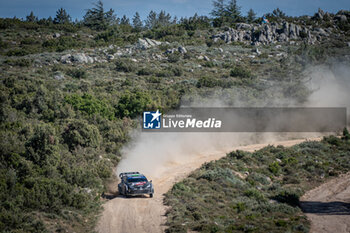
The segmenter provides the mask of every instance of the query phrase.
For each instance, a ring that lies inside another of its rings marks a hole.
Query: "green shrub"
[[[14,49],[9,50],[6,54],[6,56],[24,56],[30,54],[30,52],[29,51],[25,49],[16,48]]]
[[[268,168],[270,172],[277,176],[279,174],[280,170],[280,166],[278,162],[274,162],[270,164]]]
[[[157,77],[170,77],[174,75],[172,71],[168,69],[165,69],[158,71],[156,74]]]
[[[55,129],[51,125],[47,124],[42,124],[36,127],[34,135],[30,138],[26,144],[26,155],[27,159],[28,159],[34,163],[42,166],[48,163],[55,163],[57,156],[58,146],[57,148],[58,141]]]
[[[172,53],[168,55],[168,62],[172,63],[176,63],[180,61],[180,54],[176,52],[174,53]]]
[[[33,38],[29,37],[24,39],[20,42],[22,46],[23,45],[29,45],[38,44],[39,42],[39,41]]]
[[[350,134],[347,128],[345,127],[344,126],[342,139],[345,140],[350,140]]]
[[[115,63],[116,67],[115,69],[120,72],[127,72],[125,73],[134,72],[136,69],[136,67],[133,62],[129,59],[121,59],[119,60]]]
[[[201,77],[198,81],[196,86],[199,88],[203,87],[207,87],[212,88],[220,85],[219,81],[215,78],[204,76],[205,77]]]
[[[9,59],[5,60],[5,62],[3,63],[13,66],[27,67],[31,66],[32,62],[31,60],[22,58],[20,59]]]
[[[98,129],[96,126],[88,124],[86,121],[80,120],[71,120],[65,127],[62,137],[65,143],[69,146],[70,150],[74,150],[77,146],[86,147],[92,147],[96,148],[99,147],[102,140]]]
[[[143,76],[152,75],[153,73],[153,71],[149,68],[144,68],[140,69],[137,73],[138,75]]]
[[[183,74],[183,69],[181,67],[177,66],[173,67],[172,66],[171,70],[175,76],[182,76]]]
[[[288,190],[284,190],[277,195],[273,197],[273,199],[279,201],[279,202],[288,204],[292,206],[297,206],[299,205],[299,201],[300,193],[293,191]]]
[[[128,91],[126,91],[120,98],[120,99],[117,106],[116,107],[116,112],[117,116],[122,118],[125,117],[129,117],[134,118],[138,116],[141,116],[142,112],[148,110],[152,110],[152,107],[154,107],[154,102],[153,102],[151,97],[148,93],[140,91],[137,91],[132,93]]]
[[[114,119],[114,109],[107,103],[89,94],[80,95],[76,94],[71,94],[73,95],[68,95],[64,98],[66,102],[66,103],[71,104],[74,109],[84,112],[90,115],[98,114],[109,119]]]
[[[72,68],[74,69],[69,69],[67,72],[68,75],[74,78],[79,79],[83,79],[87,78],[87,73],[84,69],[80,68]]]
[[[244,67],[237,66],[233,68],[230,73],[230,76],[234,77],[249,78],[252,76],[249,70],[242,68]]]

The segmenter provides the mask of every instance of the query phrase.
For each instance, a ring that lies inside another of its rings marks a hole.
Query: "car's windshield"
[[[145,178],[129,178],[126,180],[130,183],[147,182],[147,179]]]

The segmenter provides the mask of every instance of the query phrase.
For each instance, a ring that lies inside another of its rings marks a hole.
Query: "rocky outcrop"
[[[322,36],[327,36],[325,32],[316,33],[312,33],[309,29],[303,26],[298,25],[291,23],[285,22],[282,24],[275,23],[260,25],[253,25],[245,24],[241,23],[236,25],[236,29],[230,28],[226,31],[222,33],[215,35],[212,37],[215,42],[222,40],[226,43],[237,42],[246,42],[254,44],[269,44],[279,42],[287,42],[291,40],[305,40],[312,45],[317,39],[315,34]]]
[[[94,63],[95,59],[83,53],[78,53],[76,54],[72,54],[74,55],[69,54],[63,55],[60,60],[61,62],[65,64],[78,63],[83,64],[90,63]]]
[[[162,44],[161,42],[154,40],[146,38],[144,39],[139,38],[137,43],[135,44],[135,48],[138,49],[145,50]]]

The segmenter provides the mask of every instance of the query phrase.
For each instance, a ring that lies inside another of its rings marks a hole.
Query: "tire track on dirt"
[[[254,151],[262,148],[268,145],[282,145],[288,147],[305,141],[307,139],[299,139],[297,140],[289,140],[276,142],[272,143],[256,144],[244,146],[237,146],[225,151],[217,151],[216,153],[200,154],[193,156],[186,161],[180,162],[173,162],[166,165],[167,169],[158,176],[156,177],[148,177],[153,180],[153,182],[155,189],[154,198],[149,198],[145,196],[128,198],[117,196],[106,202],[103,206],[104,210],[99,220],[96,231],[102,233],[134,233],[145,232],[153,233],[164,232],[166,228],[165,224],[166,220],[165,214],[166,212],[166,206],[163,205],[163,195],[172,187],[174,183],[184,178],[192,171],[200,167],[203,163],[219,159],[225,156],[229,152],[235,150]],[[320,138],[314,138],[310,140],[320,140]]]

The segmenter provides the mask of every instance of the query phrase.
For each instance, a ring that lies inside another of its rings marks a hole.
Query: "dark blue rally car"
[[[118,191],[120,195],[124,195],[126,197],[140,195],[146,194],[149,195],[152,199],[154,191],[152,181],[148,181],[146,177],[138,172],[123,172],[125,173],[120,173],[119,177],[120,177],[121,181],[118,185]]]

